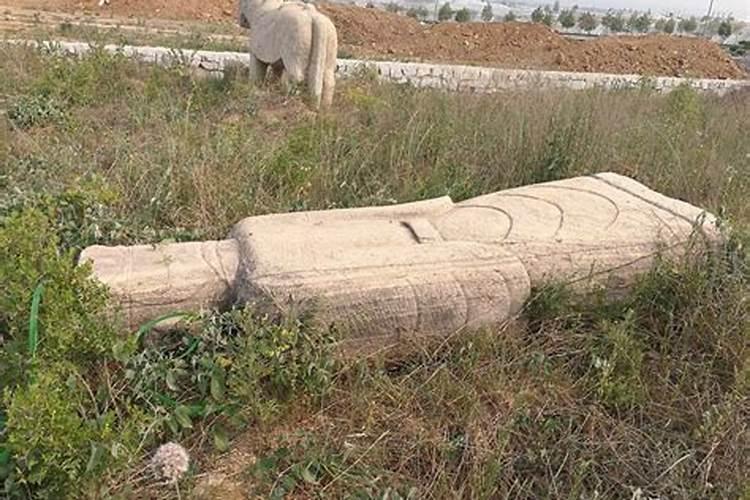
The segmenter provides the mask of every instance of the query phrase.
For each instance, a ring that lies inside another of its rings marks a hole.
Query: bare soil
[[[445,23],[425,25],[405,16],[380,10],[340,4],[322,3],[319,8],[331,17],[338,29],[341,54],[353,57],[475,64],[512,68],[704,78],[735,79],[748,78],[748,74],[718,45],[702,38],[659,35],[606,37],[582,41],[565,38],[544,25],[525,23]],[[8,7],[46,10],[82,15],[115,16],[145,19],[162,19],[218,23],[235,32],[236,0],[111,0],[109,5],[99,8],[97,0],[3,0]]]
[[[71,13],[77,13],[98,14],[102,16],[117,16],[143,18],[157,18],[189,21],[193,20],[214,21],[234,21],[237,4],[237,0],[110,0],[109,5],[98,7],[99,0],[3,0],[1,5],[16,8],[33,9]]]
[[[332,4],[326,4],[320,7],[335,21],[343,47],[358,56],[376,57],[380,56],[446,62],[462,62],[495,66],[586,72],[629,73],[652,75],[718,78],[742,78],[747,76],[719,46],[705,39],[659,35],[611,37],[583,41],[567,39],[542,24],[518,23],[447,23],[425,26],[408,17],[379,10]]]

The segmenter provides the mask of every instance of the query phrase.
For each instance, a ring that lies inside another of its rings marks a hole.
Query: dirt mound
[[[373,8],[363,8],[355,6],[327,3],[318,3],[319,9],[331,18],[337,29],[340,43],[352,47],[371,47],[377,50],[383,50],[383,46],[392,41],[407,39],[418,35],[424,31],[423,26],[417,21],[409,17]]]
[[[405,16],[374,9],[364,9],[356,6],[326,3],[319,7],[331,17],[338,28],[342,49],[355,56],[374,58],[394,57],[402,59],[442,62],[455,62],[517,68],[591,72],[630,73],[649,75],[714,78],[743,78],[748,76],[718,45],[704,39],[661,35],[609,37],[585,41],[567,39],[544,25],[514,22],[510,23],[447,23],[424,25]]]
[[[583,41],[565,38],[544,25],[525,23],[447,23],[424,25],[406,16],[380,10],[341,4],[321,3],[318,7],[333,19],[338,31],[341,55],[364,58],[463,63],[512,68],[591,72],[642,74],[650,76],[667,76],[732,79],[748,78],[748,74],[716,44],[701,38],[660,35],[609,37]],[[235,25],[237,0],[110,0],[110,4],[102,8],[97,6],[99,0],[5,0],[22,7],[71,12],[90,11],[110,15],[186,20],[218,21]]]
[[[608,37],[580,43],[573,42],[562,54],[559,64],[562,69],[577,71],[591,71],[613,73],[628,73],[688,77],[721,78],[748,78],[747,73],[739,67],[733,59],[716,44],[701,38],[685,37],[677,37],[657,34],[639,37]]]
[[[76,13],[96,13],[106,16],[136,17],[145,19],[154,18],[181,20],[221,21],[232,21],[236,20],[237,0],[111,0],[107,6],[99,7],[99,0],[0,0],[0,4],[7,5],[12,7]]]
[[[544,25],[523,23],[445,23],[424,25],[408,17],[380,10],[363,8],[347,5],[326,3],[320,5],[320,9],[331,17],[337,27],[342,47],[358,55],[370,57],[380,57],[391,55],[436,61],[514,63],[526,59],[528,54],[543,49],[558,48],[565,40]]]

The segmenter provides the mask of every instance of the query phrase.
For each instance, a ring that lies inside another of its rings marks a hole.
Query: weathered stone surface
[[[438,217],[455,211],[454,205],[446,198],[401,207],[300,213],[249,218],[239,222],[232,234],[239,243],[242,261],[237,283],[237,298],[244,303],[270,299],[281,307],[287,307],[290,296],[295,307],[308,303],[319,309],[318,319],[328,324],[334,323],[350,336],[369,335],[386,335],[405,332],[448,333],[464,328],[499,322],[518,312],[529,292],[530,285],[527,273],[520,260],[502,246],[466,239],[444,240],[435,224]]]
[[[194,311],[204,308],[220,308],[230,303],[234,298],[235,279],[239,260],[236,240],[219,241],[193,242],[175,244],[108,247],[93,246],[82,251],[79,261],[91,261],[94,275],[99,277],[110,289],[125,316],[125,321],[133,327],[166,313],[178,311]]]
[[[317,321],[341,329],[350,340],[414,334],[448,334],[464,329],[502,324],[519,313],[532,288],[553,282],[566,282],[581,290],[602,286],[614,295],[626,290],[637,276],[649,268],[657,254],[683,259],[692,241],[700,246],[720,241],[713,216],[696,207],[664,196],[631,179],[610,172],[506,190],[455,203],[447,197],[396,206],[304,212],[251,217],[238,222],[226,241],[130,247],[89,247],[80,259],[93,261],[95,274],[112,289],[115,298],[124,306],[131,326],[176,309],[222,308],[233,301],[273,306],[282,310],[288,307],[311,307]]]

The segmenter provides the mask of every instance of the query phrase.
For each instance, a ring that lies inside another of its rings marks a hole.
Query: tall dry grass
[[[1,89],[11,113],[39,116],[42,123],[22,129],[9,120],[3,125],[1,156],[8,184],[24,192],[41,188],[59,190],[98,175],[117,196],[114,215],[131,229],[184,227],[200,237],[219,237],[240,217],[267,212],[391,203],[448,194],[456,199],[523,184],[600,171],[625,173],[669,195],[745,221],[749,214],[745,195],[750,184],[748,138],[748,96],[704,97],[685,89],[660,97],[647,90],[614,92],[530,91],[483,96],[457,95],[358,81],[342,84],[333,113],[316,119],[298,101],[251,88],[241,77],[213,80],[193,79],[181,69],[146,68],[101,53],[74,65],[54,56],[41,58],[16,48],[5,48]]]
[[[739,243],[750,222],[750,95],[710,97],[682,88],[664,97],[647,89],[615,92],[527,91],[484,96],[451,94],[377,83],[366,78],[340,83],[333,112],[321,117],[308,112],[296,97],[284,97],[278,89],[253,89],[238,74],[219,80],[199,80],[180,68],[145,67],[99,52],[77,62],[16,48],[2,48],[0,89],[4,111],[0,126],[0,213],[5,213],[48,197],[63,196],[57,228],[66,246],[220,237],[241,217],[263,213],[387,204],[450,194],[456,200],[514,186],[601,171],[627,174],[666,194],[708,208],[733,225]],[[747,263],[739,244],[693,268],[662,263],[622,304],[578,306],[559,290],[542,290],[529,308],[527,326],[427,344],[397,362],[380,360],[356,364],[338,373],[332,393],[317,406],[299,401],[277,421],[252,429],[237,441],[261,460],[240,470],[244,491],[314,497],[403,498],[413,494],[422,498],[630,498],[638,494],[676,498],[735,498],[748,495],[749,339],[750,323]]]

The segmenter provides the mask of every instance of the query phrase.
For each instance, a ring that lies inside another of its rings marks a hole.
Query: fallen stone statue
[[[92,261],[95,276],[107,285],[132,328],[168,312],[226,308],[234,304],[270,304],[280,309],[310,305],[314,320],[333,325],[350,340],[423,334],[449,334],[463,329],[496,326],[518,315],[534,287],[563,281],[580,290],[603,286],[608,294],[620,294],[651,266],[657,254],[682,260],[691,249],[720,242],[714,217],[691,205],[662,195],[629,178],[610,173],[592,175],[510,189],[454,203],[447,197],[400,205],[255,216],[239,221],[225,240],[122,247],[91,246],[82,253],[81,261]]]

